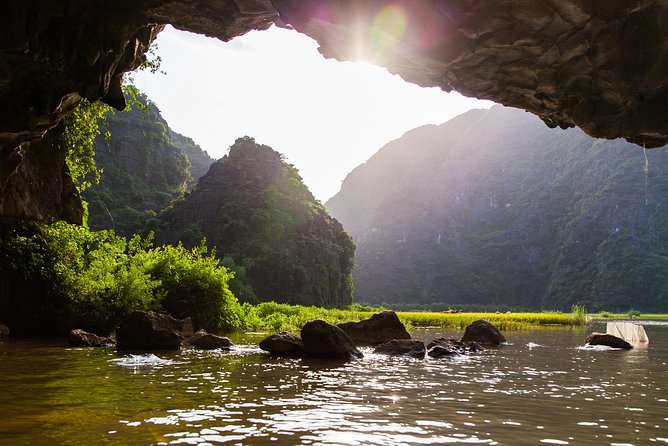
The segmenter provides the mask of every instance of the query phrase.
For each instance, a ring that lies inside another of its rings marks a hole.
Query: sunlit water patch
[[[201,351],[192,349],[133,356],[117,354],[113,349],[67,349],[56,343],[0,342],[0,444],[62,445],[105,444],[137,445],[162,444],[230,445],[241,444],[313,445],[534,444],[608,445],[617,444],[653,444],[668,441],[667,402],[668,325],[648,326],[649,347],[627,351],[581,349],[587,333],[581,329],[541,330],[506,333],[508,345],[453,360],[393,358],[375,354],[364,348],[365,358],[347,363],[321,360],[271,358],[255,345],[262,336],[236,337],[232,350]],[[462,336],[458,332],[420,331],[413,336],[428,341],[436,337]]]

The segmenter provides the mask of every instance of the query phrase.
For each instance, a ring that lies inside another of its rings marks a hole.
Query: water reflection
[[[237,345],[230,351],[190,351],[135,357],[116,354],[115,350],[71,349],[40,345],[0,344],[0,357],[12,360],[0,362],[0,444],[159,444],[398,445],[463,443],[486,444],[643,444],[667,441],[666,397],[668,349],[668,326],[649,327],[650,348],[627,351],[581,350],[587,332],[581,329],[528,331],[507,334],[509,345],[479,355],[449,360],[389,358],[366,350],[364,359],[348,363],[268,357],[252,343]],[[461,333],[424,331],[413,336],[427,341]]]

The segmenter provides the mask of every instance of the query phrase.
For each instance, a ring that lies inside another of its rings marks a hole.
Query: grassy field
[[[565,326],[584,325],[585,319],[571,313],[546,312],[542,313],[441,313],[419,312],[399,312],[398,315],[404,324],[410,327],[417,328],[435,327],[444,328],[463,329],[472,322],[479,319],[485,319],[501,330],[516,330],[529,327],[561,325]]]
[[[252,305],[243,305],[244,330],[248,332],[265,332],[288,331],[298,332],[307,321],[315,319],[321,319],[333,324],[351,321],[359,321],[367,318],[376,313],[384,310],[380,308],[371,308],[354,305],[345,309],[328,309],[317,307],[296,306],[271,302]],[[564,326],[584,325],[585,319],[584,314],[572,313],[546,312],[540,313],[448,313],[426,312],[397,312],[398,316],[408,329],[426,328],[436,327],[440,328],[463,329],[472,322],[478,319],[485,319],[501,330],[517,330],[530,327],[559,325]]]

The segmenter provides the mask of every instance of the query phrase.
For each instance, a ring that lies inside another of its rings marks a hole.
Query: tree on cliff
[[[232,286],[239,298],[249,300],[274,300],[288,303],[327,306],[343,306],[351,303],[353,290],[351,276],[354,251],[354,244],[339,222],[331,217],[303,183],[296,168],[285,161],[282,155],[265,145],[257,144],[252,137],[238,138],[227,155],[212,165],[193,191],[156,218],[152,224],[159,242],[174,244],[181,241],[187,246],[195,246],[205,237],[209,246],[215,246],[238,273]]]

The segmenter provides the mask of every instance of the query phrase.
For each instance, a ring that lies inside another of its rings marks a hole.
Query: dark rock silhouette
[[[300,356],[304,354],[305,348],[303,340],[298,336],[288,332],[282,332],[271,335],[260,342],[259,347],[263,350],[268,352],[273,355],[280,356]]]
[[[306,323],[301,330],[301,337],[304,343],[306,355],[311,357],[348,360],[356,358],[360,358],[364,355],[357,349],[355,345],[345,332],[336,326],[321,320],[314,320]]]
[[[167,315],[154,312],[137,312],[132,313],[122,321],[116,332],[117,340],[117,349],[122,350],[142,350],[165,349],[180,349],[184,338],[192,336],[193,332],[191,318],[179,320]]]
[[[357,346],[369,346],[381,344],[396,339],[411,339],[410,334],[406,331],[405,327],[394,311],[385,311],[373,315],[368,319],[357,322],[349,322],[338,324],[338,327],[344,331]]]
[[[87,332],[81,329],[74,329],[69,332],[68,337],[68,345],[71,347],[81,347],[85,346],[90,347],[97,347],[106,345],[113,344],[113,340],[105,337],[99,336],[95,334]]]
[[[607,346],[613,348],[626,349],[630,349],[634,347],[631,344],[624,340],[616,336],[608,334],[594,332],[586,338],[585,343],[592,346],[597,345]]]
[[[461,340],[463,342],[476,342],[483,345],[499,345],[506,342],[505,338],[496,327],[484,319],[480,319],[471,323],[470,325],[466,327],[465,332]]]
[[[204,329],[199,330],[186,340],[187,344],[193,347],[206,350],[219,349],[230,349],[232,343],[227,337],[223,337],[208,333]]]
[[[393,356],[405,356],[420,359],[424,359],[426,352],[425,344],[422,341],[409,339],[395,339],[376,346],[373,353],[383,354]]]
[[[438,338],[433,340],[427,345],[428,355],[433,358],[451,357],[464,355],[471,353],[476,353],[484,350],[477,341],[459,341],[455,339]]]

